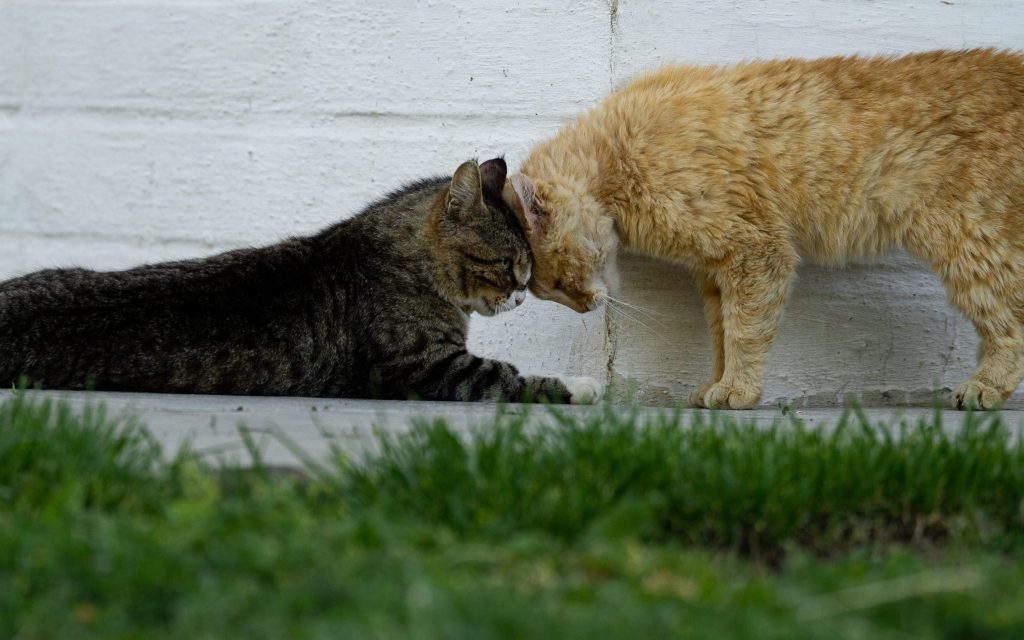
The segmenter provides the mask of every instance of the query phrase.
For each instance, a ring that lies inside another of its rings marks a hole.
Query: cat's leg
[[[1024,328],[1012,302],[1016,297],[1012,291],[1014,275],[991,270],[987,264],[977,264],[974,259],[955,265],[948,265],[940,271],[949,292],[952,304],[961,310],[973,323],[981,339],[978,356],[978,364],[973,376],[954,390],[951,399],[953,406],[960,409],[970,407],[989,409],[999,406],[1012,394],[1024,376]]]
[[[754,406],[760,398],[763,387],[763,374],[764,362],[775,336],[794,276],[797,256],[791,245],[781,240],[744,247],[722,265],[708,272],[718,287],[720,296],[724,356],[722,376],[704,394],[702,405],[711,408],[745,409]]]
[[[1010,230],[1014,229],[1013,221],[998,217],[989,217],[964,205],[956,204],[929,212],[911,228],[903,243],[908,252],[928,262],[942,279],[952,304],[972,322],[981,340],[976,370],[970,378],[955,388],[950,399],[953,407],[990,409],[1003,403],[1014,391],[1024,376],[1024,256]]]
[[[704,398],[710,388],[721,379],[724,371],[724,339],[721,304],[721,293],[717,284],[708,274],[697,269],[694,274],[697,287],[703,301],[705,317],[709,331],[713,360],[713,370],[710,380],[699,386],[691,393],[689,404],[700,407],[704,407]]]
[[[594,378],[562,376],[556,377],[532,376],[522,376],[514,365],[506,362],[478,357],[464,350],[443,354],[421,371],[406,379],[405,386],[418,397],[428,400],[451,400],[474,401],[478,400],[539,401],[545,400],[558,403],[589,404],[599,400],[603,393],[603,386]]]
[[[971,407],[986,410],[998,407],[1013,393],[1024,375],[1024,334],[1019,323],[1000,314],[977,313],[981,310],[974,306],[971,311],[965,311],[972,321],[981,339],[978,354],[978,365],[971,378],[954,389],[951,399],[953,406],[959,409]]]

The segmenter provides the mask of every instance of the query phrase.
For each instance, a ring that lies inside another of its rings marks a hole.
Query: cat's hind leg
[[[993,246],[973,247],[969,239],[962,246],[956,259],[939,269],[950,296],[951,303],[963,312],[974,325],[981,339],[977,367],[971,378],[957,387],[951,397],[952,404],[959,409],[971,407],[986,409],[998,407],[1012,394],[1024,376],[1024,333],[1019,310],[1015,310],[1015,300],[1020,299],[1019,284],[1020,275],[1014,267],[1017,262],[1008,256],[1004,261]]]
[[[1002,404],[1015,390],[1022,378],[1022,353],[1024,353],[1024,342],[1019,324],[1015,322],[1012,328],[999,320],[971,318],[981,338],[978,356],[978,365],[971,378],[954,389],[951,399],[952,405],[959,409],[965,409],[971,407],[986,410],[996,408]]]

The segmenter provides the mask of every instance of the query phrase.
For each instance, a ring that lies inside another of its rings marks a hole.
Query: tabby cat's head
[[[461,307],[488,316],[515,308],[523,302],[532,269],[532,258],[529,245],[514,212],[502,196],[507,169],[504,159],[497,158],[478,165],[476,161],[467,161],[458,167],[444,196],[436,221],[435,250],[437,285],[443,294]]]

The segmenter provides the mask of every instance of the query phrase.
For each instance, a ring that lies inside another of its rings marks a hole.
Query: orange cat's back
[[[898,57],[853,57],[755,62],[726,67],[669,66],[643,75],[610,96],[602,106],[580,119],[585,128],[611,133],[603,161],[622,182],[609,182],[603,190],[612,202],[616,194],[649,194],[651,203],[685,201],[691,207],[713,209],[715,202],[732,208],[755,205],[776,222],[790,227],[805,258],[838,263],[849,257],[877,254],[904,244],[913,251],[922,240],[914,227],[934,223],[934,214],[947,214],[967,202],[983,202],[973,213],[1024,226],[1024,198],[1024,55],[1005,51],[973,50],[954,52],[934,52]],[[637,197],[627,204],[636,211]]]

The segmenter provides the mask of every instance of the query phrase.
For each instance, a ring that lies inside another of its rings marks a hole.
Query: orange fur
[[[799,259],[838,266],[849,258],[881,255],[901,247],[930,264],[945,282],[952,303],[974,322],[982,341],[976,373],[954,392],[954,404],[992,407],[1006,400],[1024,375],[1024,56],[1009,52],[976,50],[870,58],[860,57],[754,62],[728,67],[669,66],[637,78],[533,150],[513,180],[536,258],[533,292],[585,312],[605,300],[614,269],[609,265],[618,245],[688,266],[696,275],[712,334],[715,356],[714,377],[690,398],[698,406],[746,408],[760,400],[764,360],[774,337]]]

